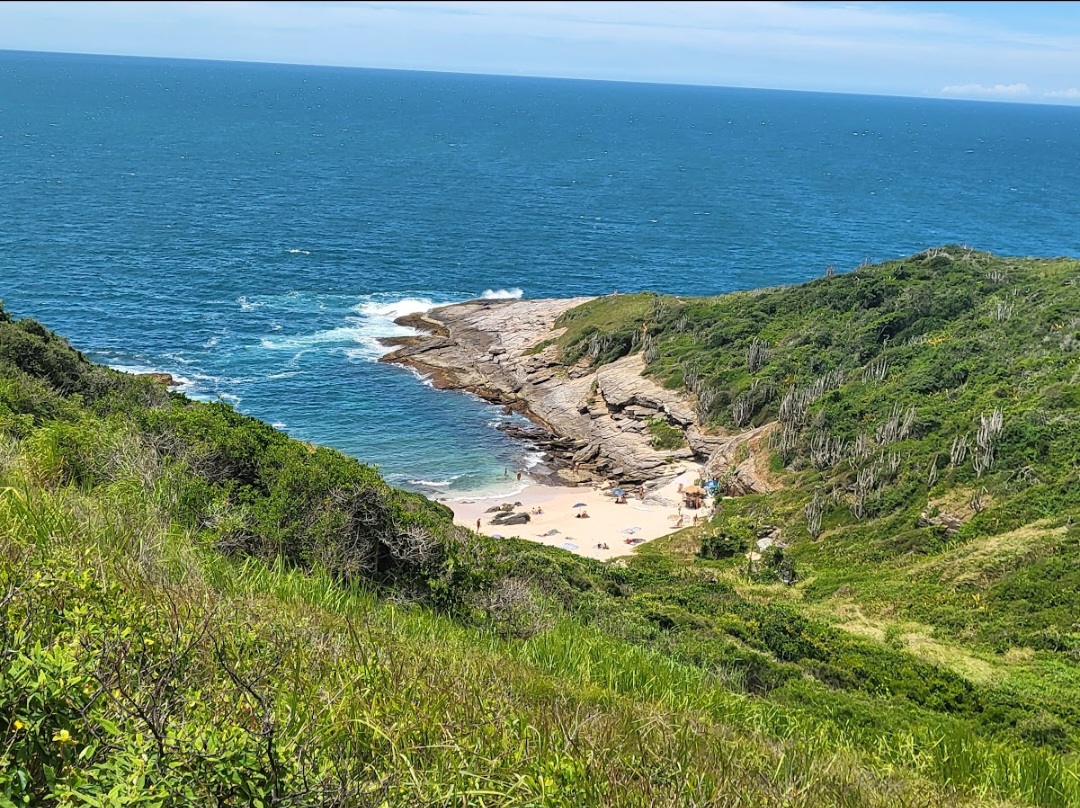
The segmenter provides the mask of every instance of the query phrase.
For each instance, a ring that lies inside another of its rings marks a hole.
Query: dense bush
[[[712,528],[701,540],[699,555],[706,559],[726,559],[745,553],[751,546],[755,537],[754,530],[748,521],[739,517],[733,517]]]

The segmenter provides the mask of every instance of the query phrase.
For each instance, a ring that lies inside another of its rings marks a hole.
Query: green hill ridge
[[[723,500],[715,520],[650,544],[625,563],[605,565],[525,542],[493,542],[453,525],[446,507],[385,485],[374,469],[331,449],[299,443],[224,404],[196,403],[155,383],[94,365],[40,324],[0,313],[0,805],[497,805],[501,806],[790,805],[1080,805],[1080,632],[1075,609],[1080,581],[1077,466],[1080,455],[1080,262],[1006,257],[947,247],[795,286],[702,299],[630,294],[598,299],[564,315],[563,360],[599,363],[641,350],[649,373],[670,386],[688,388],[706,422],[732,432],[773,424],[760,450],[777,491]],[[764,535],[775,543],[748,557]]]

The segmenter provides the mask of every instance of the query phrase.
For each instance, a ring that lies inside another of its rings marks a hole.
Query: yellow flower
[[[75,740],[71,735],[67,729],[62,729],[53,735],[52,741],[62,744],[71,744],[75,742]]]
[[[26,724],[20,720],[16,719],[13,725],[15,730],[18,731],[24,728]]]

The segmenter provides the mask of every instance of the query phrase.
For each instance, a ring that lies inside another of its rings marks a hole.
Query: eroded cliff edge
[[[639,353],[596,367],[583,363],[565,367],[559,359],[557,345],[549,344],[563,332],[554,325],[562,313],[593,298],[582,297],[565,299],[519,300],[478,300],[441,307],[422,314],[403,317],[398,322],[427,332],[419,336],[384,340],[396,348],[381,361],[408,366],[429,377],[437,388],[466,390],[525,414],[544,431],[527,435],[549,454],[549,464],[564,482],[572,483],[611,478],[623,483],[647,482],[674,475],[686,460],[704,463],[710,476],[723,477],[730,493],[770,490],[770,486],[756,450],[768,427],[735,435],[708,435],[699,423],[691,401],[681,392],[664,388],[642,375],[645,366]],[[681,448],[655,449],[652,425],[660,424],[683,433]]]

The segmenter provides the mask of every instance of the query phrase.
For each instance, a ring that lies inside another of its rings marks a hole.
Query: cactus
[[[755,337],[751,342],[747,350],[747,365],[750,373],[756,373],[768,360],[770,353],[768,342]]]

